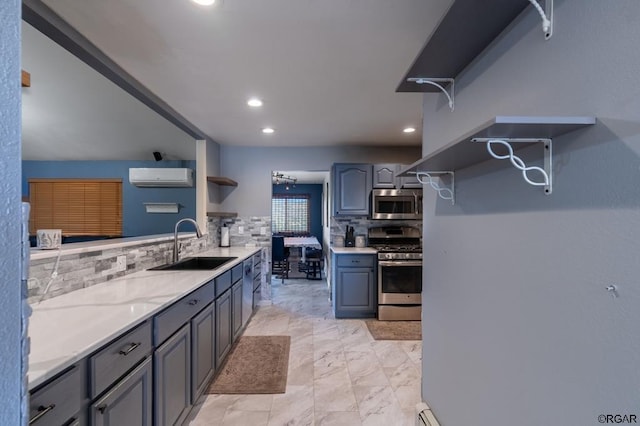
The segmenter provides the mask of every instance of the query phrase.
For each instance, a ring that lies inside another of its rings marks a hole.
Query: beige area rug
[[[290,336],[241,336],[224,363],[222,368],[206,392],[210,394],[266,394],[285,393],[290,349]]]
[[[390,321],[366,320],[365,322],[371,334],[375,340],[422,340],[421,329],[421,321]]]

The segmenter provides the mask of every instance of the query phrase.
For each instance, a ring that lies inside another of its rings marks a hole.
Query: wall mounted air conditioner
[[[140,187],[193,187],[193,170],[188,168],[129,168],[129,180],[131,184]]]

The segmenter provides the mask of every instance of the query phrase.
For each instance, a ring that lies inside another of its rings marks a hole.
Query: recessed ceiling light
[[[214,4],[216,0],[191,0],[194,2],[200,5],[207,6],[213,5]]]
[[[262,129],[262,132],[266,134],[271,134],[275,132],[276,131],[272,128],[270,127],[266,127]]]
[[[403,132],[406,133],[412,133],[416,131],[416,129],[412,127],[407,127],[403,129]]]
[[[252,107],[261,107],[263,104],[262,100],[261,100],[257,98],[250,98],[247,102],[248,105]]]

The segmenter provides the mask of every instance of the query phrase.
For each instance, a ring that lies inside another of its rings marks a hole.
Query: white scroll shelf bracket
[[[544,0],[544,8],[539,4],[537,0],[528,0],[532,4],[539,14],[542,20],[542,29],[544,33],[545,40],[550,39],[553,33],[553,0]]]
[[[451,111],[455,110],[454,109],[455,103],[455,99],[454,78],[407,78],[406,81],[410,82],[414,82],[417,84],[428,84],[436,87],[444,93],[448,99],[448,104]],[[450,84],[450,94],[443,85]]]
[[[486,143],[487,150],[492,157],[502,160],[509,159],[513,166],[522,172],[523,179],[532,186],[543,186],[545,194],[548,195],[552,193],[552,140],[545,138],[474,138],[470,141],[480,143]],[[531,166],[527,166],[521,158],[515,155],[511,143],[525,143],[529,144],[536,143],[543,144],[544,158],[544,167]],[[527,173],[531,171],[537,171],[542,176],[542,180],[536,181],[529,178]],[[507,150],[507,154],[497,154],[492,147],[494,145],[503,145]]]
[[[453,171],[422,171],[418,172],[408,172],[416,175],[416,179],[422,184],[431,186],[437,192],[439,197],[445,200],[450,200],[453,206],[455,203],[455,175]],[[436,182],[434,181],[434,177],[441,177],[448,174],[451,177],[450,188],[442,187]]]

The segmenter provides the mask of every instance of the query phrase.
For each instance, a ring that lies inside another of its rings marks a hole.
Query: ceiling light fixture
[[[250,98],[247,102],[247,104],[251,107],[261,107],[263,104],[262,100],[261,100],[257,98]]]
[[[406,133],[412,133],[416,131],[416,129],[412,127],[407,127],[403,129],[403,132]]]
[[[285,175],[280,172],[272,171],[272,182],[279,186],[280,182],[285,184],[285,190],[289,190],[296,187],[297,178],[291,176]]]
[[[213,5],[214,4],[216,0],[191,0],[194,2],[200,5],[207,6]]]
[[[270,127],[266,127],[262,129],[262,132],[266,134],[271,134],[275,132],[276,131],[272,128]]]

